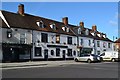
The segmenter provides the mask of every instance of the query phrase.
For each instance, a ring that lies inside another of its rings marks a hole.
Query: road
[[[67,66],[67,64],[55,66],[49,67],[50,66],[46,67],[39,67],[27,68],[13,69],[9,69],[7,70],[8,69],[3,70],[2,77],[5,78],[118,78],[118,64],[117,62],[113,63],[114,62],[102,63],[90,63],[92,64],[87,63],[83,64],[85,63],[78,62],[77,64],[68,64]],[[81,64],[78,64],[79,63]]]

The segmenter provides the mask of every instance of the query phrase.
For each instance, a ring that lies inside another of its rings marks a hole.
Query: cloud
[[[110,25],[114,26],[118,26],[118,18],[120,18],[120,14],[117,12],[116,11],[112,19],[109,21]]]
[[[118,24],[118,22],[116,21],[110,20],[109,23],[113,26],[117,26]]]

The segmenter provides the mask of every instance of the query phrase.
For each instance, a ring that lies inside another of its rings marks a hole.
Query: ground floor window
[[[71,56],[72,56],[72,49],[68,49],[68,54],[66,55]]]
[[[51,55],[54,55],[54,50],[51,50]]]
[[[100,55],[100,51],[97,51],[97,55]]]
[[[91,48],[82,48],[80,53],[80,57],[82,54],[91,54],[91,53],[93,49]]]
[[[60,56],[60,48],[56,48],[56,56]]]
[[[76,55],[76,51],[73,51],[73,55],[75,56]]]
[[[35,47],[35,56],[42,56],[42,51],[41,47]]]

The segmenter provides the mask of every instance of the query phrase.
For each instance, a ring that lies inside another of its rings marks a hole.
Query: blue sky
[[[91,29],[92,27],[92,25],[97,25],[97,30],[101,32],[106,33],[108,38],[111,38],[109,39],[113,40],[113,36],[118,37],[118,3],[116,2],[6,2],[2,3],[2,10],[6,10],[8,11],[15,12],[16,14],[18,7],[17,7],[20,3],[24,4],[25,8],[25,13],[27,13],[43,17],[59,21],[62,21],[63,16],[64,17],[68,17],[69,19],[69,24],[78,25],[79,25],[79,22],[82,21],[84,22],[85,26],[86,27]]]

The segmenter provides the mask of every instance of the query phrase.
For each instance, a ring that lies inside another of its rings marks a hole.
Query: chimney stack
[[[22,4],[21,3],[18,7],[18,14],[23,15],[24,15],[24,5]]]
[[[80,27],[84,27],[84,22],[81,22],[79,23]]]
[[[84,29],[84,22],[80,22],[79,25],[80,26],[83,31]]]
[[[62,17],[62,23],[63,21],[64,25],[68,25],[68,17],[64,17],[63,19]]]
[[[97,31],[97,26],[95,25],[93,25],[92,28],[93,31]]]

